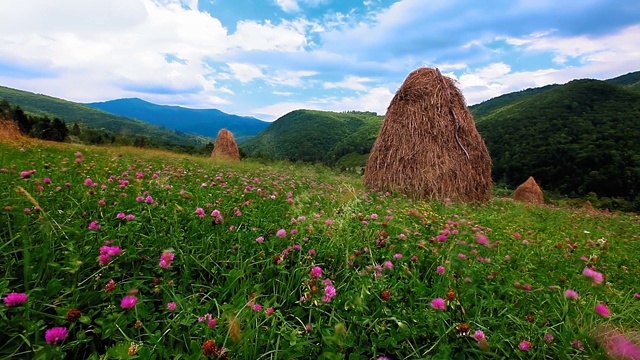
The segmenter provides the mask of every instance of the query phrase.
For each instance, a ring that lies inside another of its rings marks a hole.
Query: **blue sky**
[[[509,92],[582,78],[604,79],[640,70],[640,0],[585,0],[568,2],[555,0],[251,0],[28,0],[0,2],[0,13],[7,14],[0,23],[0,85],[7,86],[79,102],[103,101],[126,97],[136,97],[159,104],[178,105],[196,108],[217,108],[223,111],[272,121],[292,110],[303,108],[339,111],[362,110],[384,113],[394,93],[411,71],[422,66],[437,67],[446,75],[456,79],[470,105]]]

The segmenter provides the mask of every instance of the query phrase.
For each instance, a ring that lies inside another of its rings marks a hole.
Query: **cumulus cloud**
[[[368,87],[363,83],[371,82],[374,80],[366,77],[361,77],[350,75],[345,77],[343,81],[337,82],[326,82],[322,85],[325,89],[329,89],[340,88],[358,91],[365,91]]]

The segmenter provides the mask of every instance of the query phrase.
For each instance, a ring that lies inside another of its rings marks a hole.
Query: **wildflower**
[[[308,253],[312,256],[315,255],[316,252],[315,249],[310,249]]]
[[[270,316],[274,313],[275,309],[272,307],[270,307],[265,310],[265,312],[266,316]]]
[[[591,278],[595,283],[600,284],[603,282],[603,274],[592,269],[587,267],[583,271],[583,275],[584,275]]]
[[[526,351],[530,349],[531,348],[531,344],[529,341],[523,340],[519,343],[518,348],[522,351]]]
[[[217,320],[213,318],[211,314],[209,313],[208,313],[203,316],[198,318],[198,321],[201,322],[207,322],[207,326],[210,328],[213,328],[217,326]]]
[[[417,262],[418,261],[418,257],[415,255],[413,255],[410,260],[413,262]]]
[[[481,330],[477,330],[474,334],[474,339],[479,342],[480,341],[484,339],[486,339],[486,337],[483,331]]]
[[[81,311],[75,308],[70,308],[72,309],[69,309],[65,317],[65,318],[69,323],[74,322],[74,321],[79,319],[82,315]]]
[[[322,299],[323,302],[331,302],[332,296],[333,298],[336,294],[336,291],[334,287],[331,285],[326,285],[324,290],[325,294],[325,295]]]
[[[147,196],[145,200],[146,203],[152,204],[154,201],[154,200],[151,196]]]
[[[520,234],[516,232],[515,234],[514,232],[514,237],[516,240],[520,240],[521,238],[521,234]]]
[[[100,227],[97,221],[92,221],[89,226],[88,228],[92,230],[100,230]]]
[[[167,251],[164,251],[160,258],[159,266],[164,269],[166,269],[170,267],[172,262],[174,259],[174,254],[169,250],[165,250]]]
[[[529,245],[529,241],[525,239],[525,240],[522,241],[522,244],[525,245]]]
[[[7,307],[19,306],[26,302],[28,296],[24,293],[17,293],[13,292],[8,294],[7,295],[4,299],[3,299]]]
[[[478,233],[477,232],[476,240],[479,245],[485,245],[488,243],[488,239],[484,234]]]
[[[261,237],[256,238],[256,242],[261,243],[264,241],[264,237],[260,236]]]
[[[584,347],[580,340],[576,339],[575,339],[571,342],[571,346],[581,351],[584,350]]]
[[[402,254],[398,253],[396,253],[395,256],[396,259],[400,259],[402,258]]]
[[[390,261],[385,261],[384,263],[384,267],[388,269],[391,269],[393,267],[393,263]]]
[[[263,307],[262,306],[258,304],[254,304],[252,307],[253,310],[256,311],[261,311]]]
[[[129,309],[133,308],[136,304],[137,302],[137,298],[134,296],[127,296],[123,298],[121,302],[121,307],[124,309]]]
[[[605,304],[600,303],[595,306],[594,309],[598,314],[604,317],[610,317],[610,312],[608,308]]]
[[[569,289],[564,292],[565,297],[575,300],[579,297],[577,292],[571,289]]]
[[[51,344],[54,345],[63,340],[67,337],[67,329],[64,327],[53,327],[55,328],[48,329],[45,333],[45,339],[47,343],[47,344]]]
[[[197,214],[200,218],[204,218],[204,209],[202,208],[198,208],[195,210],[195,214]]]
[[[170,311],[175,311],[177,306],[175,302],[170,302],[168,303],[167,304],[167,309]]]
[[[333,220],[332,219],[328,219],[324,222],[326,223],[324,224],[331,225],[333,224]]]
[[[287,233],[286,230],[282,229],[279,229],[278,231],[277,229],[276,236],[282,238],[286,237]]]
[[[117,214],[116,217],[118,219],[122,219],[126,217],[126,215],[122,212],[121,212]]]
[[[105,292],[110,292],[116,289],[116,284],[114,280],[112,278],[105,286]]]
[[[380,295],[381,299],[384,301],[389,301],[391,297],[390,292],[387,290],[383,290]]]
[[[311,278],[315,279],[319,279],[322,275],[322,269],[323,268],[316,266],[312,268],[310,274]]]
[[[640,293],[635,293],[635,295],[634,296],[638,299],[640,299]]]
[[[445,270],[444,266],[438,266],[437,269],[437,273],[440,274],[444,274]]]
[[[224,348],[217,348],[214,340],[207,340],[202,346],[203,351],[203,355],[209,357],[207,356],[218,355],[222,355]]]
[[[545,333],[545,335],[543,337],[543,341],[547,342],[546,343],[550,344],[552,343],[554,339],[553,335],[549,333]]]
[[[129,214],[126,216],[126,220],[130,221],[135,219],[135,215],[131,214]]]
[[[445,310],[446,306],[445,300],[441,298],[437,298],[431,301],[431,306],[433,309],[440,310]]]
[[[371,219],[375,220],[378,219],[378,215],[374,213],[372,214],[371,215]]]

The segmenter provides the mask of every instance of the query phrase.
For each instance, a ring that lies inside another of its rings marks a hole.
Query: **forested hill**
[[[86,104],[86,105],[115,114],[137,119],[150,123],[185,132],[216,138],[220,129],[225,128],[233,133],[236,141],[240,143],[249,138],[254,136],[267,127],[270,123],[254,118],[228,114],[216,109],[194,109],[177,106],[170,106],[153,104],[137,98],[129,98]]]
[[[81,104],[45,95],[0,86],[0,99],[5,99],[13,105],[19,106],[23,110],[30,113],[62,119],[67,123],[80,123],[92,128],[103,129],[113,133],[132,137],[139,136],[144,136],[152,139],[159,144],[168,145],[173,144],[188,145],[204,145],[212,139],[196,135],[182,133],[138,120],[116,115]]]
[[[370,112],[346,112],[342,113],[312,110],[296,110],[279,118],[261,133],[241,146],[248,155],[276,159],[283,159],[295,161],[315,162],[346,167],[356,167],[363,166],[371,147],[377,136],[383,117]]]
[[[533,175],[542,187],[566,194],[584,195],[590,192],[605,196],[635,200],[638,196],[640,181],[640,93],[633,91],[628,84],[620,85],[598,80],[576,80],[531,96],[509,105],[507,109],[499,108],[477,119],[477,128],[485,140],[493,161],[493,178],[515,187]]]

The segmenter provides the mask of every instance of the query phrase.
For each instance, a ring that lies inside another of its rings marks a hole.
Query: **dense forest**
[[[346,168],[362,167],[380,128],[383,118],[372,112],[360,112],[354,111],[341,113],[312,110],[295,110],[279,118],[260,134],[240,146],[249,156],[296,161],[319,163],[331,166],[337,165]]]

